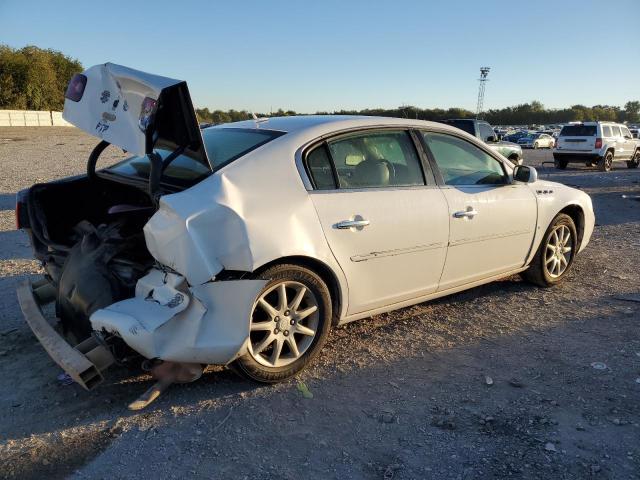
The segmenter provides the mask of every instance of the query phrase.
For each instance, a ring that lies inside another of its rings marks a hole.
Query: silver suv
[[[597,166],[602,171],[609,171],[612,167],[613,161],[626,161],[628,168],[637,168],[640,164],[640,141],[634,138],[629,130],[625,125],[611,122],[583,122],[564,126],[559,135],[553,153],[556,168],[565,169],[569,162],[584,163],[588,166]]]

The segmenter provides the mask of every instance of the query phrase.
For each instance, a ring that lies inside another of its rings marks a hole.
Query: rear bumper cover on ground
[[[71,346],[52,326],[42,314],[41,305],[52,302],[55,297],[55,288],[45,280],[33,283],[26,281],[19,285],[17,292],[18,300],[25,319],[35,336],[50,356],[71,378],[88,391],[103,381],[103,377],[101,372],[112,364],[114,360],[109,350],[99,344],[92,336],[75,347]]]
[[[209,282],[196,286],[189,286],[181,275],[153,269],[137,282],[135,296],[94,312],[90,319],[92,327],[95,331],[118,335],[134,350],[147,358],[184,363],[225,365],[246,353],[250,330],[250,319],[255,299],[268,281],[246,279]]]

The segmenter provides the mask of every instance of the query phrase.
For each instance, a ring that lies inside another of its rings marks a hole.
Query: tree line
[[[68,82],[74,74],[83,71],[82,64],[58,51],[30,46],[19,49],[15,49],[5,45],[0,45],[0,109],[61,110],[64,104],[64,94]],[[587,106],[577,105],[562,109],[547,109],[539,100],[515,106],[489,110],[483,113],[483,118],[495,125],[553,124],[574,121],[605,120],[635,123],[640,122],[640,101],[629,101],[623,107],[604,105]],[[473,118],[476,113],[462,108],[435,109],[423,109],[413,106],[402,106],[391,109],[376,108],[360,110],[344,110],[329,112],[315,112],[319,114],[339,114],[413,118],[425,120],[441,120],[449,118]],[[209,110],[209,108],[200,108],[195,110],[201,122],[218,124],[250,119],[253,114],[245,110]],[[256,113],[257,117],[298,115],[296,111],[280,109],[274,112],[264,113]]]
[[[568,108],[560,109],[546,109],[541,102],[537,101],[499,109],[491,109],[482,113],[482,118],[486,120],[493,125],[543,125],[565,123],[571,121],[593,121],[597,120],[636,123],[640,122],[640,101],[628,101],[623,108],[618,106],[598,105],[594,106],[574,105]],[[330,112],[320,111],[315,114],[358,115],[408,118],[435,121],[453,118],[475,118],[475,112],[460,108],[439,109],[423,109],[413,106],[402,106],[392,109],[385,109],[343,110]],[[250,119],[254,114],[245,110],[217,110],[211,111],[207,108],[195,109],[200,122],[217,124]],[[265,113],[254,113],[258,117],[269,117],[297,115],[296,111],[279,109],[275,112]]]
[[[4,45],[0,45],[0,109],[33,110],[62,110],[64,103],[64,95],[68,82],[74,74],[83,71],[81,63],[57,51],[30,46],[19,49],[14,49]]]

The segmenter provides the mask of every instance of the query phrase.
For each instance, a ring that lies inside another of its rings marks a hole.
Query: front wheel
[[[536,142],[534,142],[533,147],[533,149],[537,149],[539,148],[539,144]]]
[[[574,221],[570,216],[561,213],[556,216],[547,230],[539,247],[529,267],[522,275],[524,279],[542,287],[549,287],[559,283],[565,278],[573,263],[577,249],[577,233]]]
[[[640,167],[640,150],[637,150],[634,155],[630,161],[627,161],[627,166],[628,168],[633,169],[638,168],[639,165]]]
[[[604,157],[599,160],[598,164],[598,168],[600,171],[607,172],[611,170],[613,162],[613,153],[609,150],[604,156]]]
[[[523,165],[523,159],[517,155],[512,155],[514,156],[509,157],[509,160],[515,165]]]
[[[247,353],[235,361],[231,366],[240,375],[252,380],[265,383],[273,383],[285,380],[295,375],[317,356],[325,343],[331,326],[332,308],[330,294],[327,286],[319,276],[307,268],[291,264],[285,264],[272,267],[259,274],[257,278],[268,280],[267,284],[255,301],[250,320],[250,333]]]

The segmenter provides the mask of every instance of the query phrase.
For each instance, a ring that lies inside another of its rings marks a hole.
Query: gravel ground
[[[640,304],[618,298],[639,291],[640,203],[620,198],[622,193],[639,193],[640,170],[628,171],[623,163],[607,175],[581,167],[559,172],[541,165],[552,158],[549,151],[525,151],[525,163],[538,167],[542,177],[575,186],[592,194],[598,222],[591,244],[577,260],[568,282],[553,289],[538,289],[514,277],[439,300],[356,322],[334,331],[319,361],[295,380],[273,386],[260,386],[241,380],[225,369],[212,368],[196,383],[173,387],[146,411],[130,413],[125,406],[149,386],[149,378],[134,371],[112,368],[105,383],[92,392],[57,383],[58,368],[47,356],[21,318],[14,291],[17,281],[40,272],[23,233],[15,231],[13,212],[15,192],[34,183],[80,173],[95,140],[71,128],[0,128],[0,386],[0,476],[4,478],[292,478],[576,478],[640,478]],[[303,381],[314,396],[306,399],[296,387]],[[116,150],[108,153],[112,160],[121,157]]]

